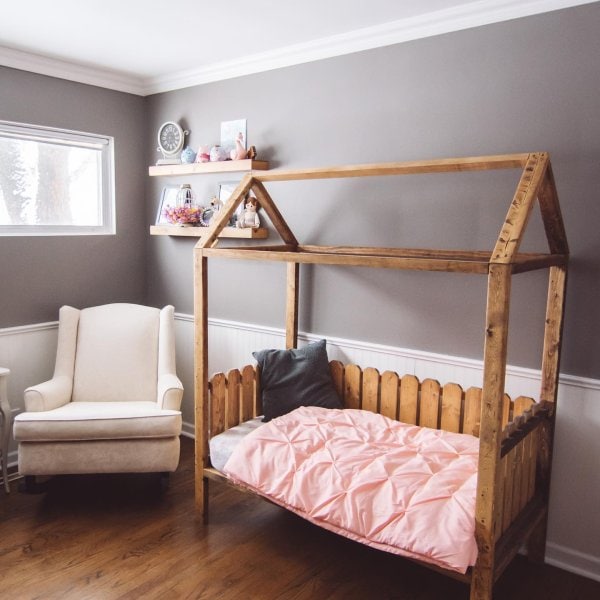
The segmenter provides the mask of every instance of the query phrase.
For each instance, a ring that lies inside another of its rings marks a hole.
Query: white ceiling
[[[333,56],[585,3],[592,0],[360,0],[227,0],[207,2],[191,0],[4,0],[0,15],[0,64],[144,95]]]

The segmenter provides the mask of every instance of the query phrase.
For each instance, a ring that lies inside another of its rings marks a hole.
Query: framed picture
[[[230,182],[221,182],[219,185],[218,199],[224,204],[228,201],[231,196],[233,192],[239,184],[239,181],[234,181]],[[235,226],[238,219],[238,215],[244,210],[244,202],[242,202],[236,209],[230,220],[229,225],[231,226]]]
[[[164,208],[167,206],[175,206],[177,201],[177,196],[180,186],[178,185],[169,184],[164,187],[162,191],[156,218],[156,225],[166,225],[170,224],[169,222],[163,214]]]
[[[243,146],[247,148],[247,124],[246,119],[239,119],[237,120],[221,122],[221,133],[220,146],[226,151],[228,158],[231,150],[236,147],[236,140],[239,133],[242,133],[243,137]]]

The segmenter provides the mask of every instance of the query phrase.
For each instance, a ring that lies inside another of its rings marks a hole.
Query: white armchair
[[[25,390],[25,411],[15,418],[13,432],[18,445],[19,470],[30,486],[34,475],[133,472],[172,472],[178,467],[180,446],[182,385],[176,375],[173,306],[160,309],[130,304],[110,304],[79,310],[65,305],[60,310],[57,354],[53,379]]]

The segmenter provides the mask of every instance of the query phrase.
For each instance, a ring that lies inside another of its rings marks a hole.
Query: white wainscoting
[[[546,558],[548,563],[600,581],[600,483],[598,473],[600,450],[600,381],[561,374],[560,383],[548,540]],[[472,385],[482,386],[482,361],[338,338],[328,338],[328,351],[330,358],[377,368],[381,371],[393,370],[401,374],[411,373],[420,378],[432,377],[443,383],[454,381],[466,388]],[[9,368],[9,399],[15,412],[22,410],[23,389],[50,377],[53,370],[57,333],[57,322],[0,330],[0,366]],[[250,324],[212,319],[209,323],[209,368],[210,372],[225,371],[251,363],[253,350],[270,347],[284,347],[284,330]],[[193,316],[177,313],[176,318],[176,334],[178,373],[183,382],[185,390],[183,405],[184,434],[193,438]],[[540,384],[539,371],[510,366],[507,370],[506,389],[509,394],[537,396]],[[318,335],[300,334],[300,343],[321,339]],[[11,463],[17,462],[14,447],[8,457]]]

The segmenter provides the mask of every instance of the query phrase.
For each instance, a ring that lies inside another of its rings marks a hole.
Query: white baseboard
[[[580,552],[575,550],[549,541],[546,546],[546,553],[545,562],[551,565],[600,582],[600,558],[586,553]]]

